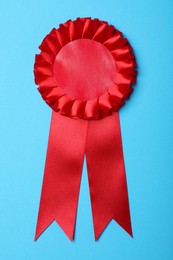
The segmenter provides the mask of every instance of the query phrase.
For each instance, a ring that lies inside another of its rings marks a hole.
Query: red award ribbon
[[[132,231],[124,162],[118,109],[122,106],[133,90],[131,86],[136,81],[135,58],[131,47],[126,38],[122,38],[122,33],[106,22],[89,18],[79,18],[74,21],[69,20],[57,29],[53,29],[44,39],[40,47],[41,52],[36,57],[34,68],[35,82],[39,85],[38,89],[46,103],[53,109],[45,168],[37,225],[35,239],[55,220],[71,240],[73,240],[77,209],[84,155],[86,155],[89,184],[95,235],[96,240],[108,224],[113,219],[132,236]]]

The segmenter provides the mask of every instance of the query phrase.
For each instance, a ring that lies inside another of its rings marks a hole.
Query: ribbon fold
[[[132,86],[136,81],[136,62],[132,47],[129,43],[127,39],[122,36],[122,33],[113,26],[104,21],[97,19],[93,19],[89,18],[78,18],[74,21],[70,20],[63,24],[57,29],[54,28],[44,39],[39,47],[41,51],[35,58],[34,70],[35,78],[35,82],[39,85],[38,89],[44,100],[53,110],[58,112],[62,115],[74,118],[82,118],[86,120],[98,120],[118,111],[124,104],[125,100],[128,99],[133,90]],[[98,89],[100,87],[102,91],[105,86],[105,93],[99,91],[91,98],[82,97],[84,92],[93,93],[94,88]],[[77,65],[76,64],[80,57],[79,53],[86,54],[86,56],[81,55],[81,61],[73,79],[70,75],[74,75],[74,69]],[[96,76],[103,65],[103,71],[100,70],[99,77],[105,79],[95,84],[93,82],[100,79]],[[107,72],[115,75],[111,83],[107,78]],[[85,64],[91,68],[87,75],[84,74],[86,69]],[[63,71],[60,70],[62,66],[57,66],[56,58],[59,59],[58,65],[63,65]],[[83,48],[88,46],[86,43],[92,45],[83,52]],[[80,93],[79,98],[75,96],[76,91]],[[107,65],[113,65],[112,69],[107,67]],[[95,60],[90,62],[93,55]],[[93,84],[87,86],[85,82]],[[83,87],[83,91],[78,90]],[[95,56],[98,51],[98,57]],[[70,56],[74,53],[74,57]],[[83,76],[81,81],[82,74]]]

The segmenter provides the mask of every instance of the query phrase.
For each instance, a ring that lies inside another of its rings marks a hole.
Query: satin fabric
[[[35,82],[39,85],[38,89],[44,100],[53,110],[45,169],[35,239],[55,220],[72,241],[74,233],[78,200],[84,155],[86,155],[95,237],[96,241],[108,223],[114,218],[132,237],[132,232],[126,180],[118,111],[129,97],[133,90],[132,86],[136,81],[136,63],[132,48],[127,39],[123,37],[122,33],[104,21],[88,18],[78,18],[74,21],[70,20],[60,25],[58,29],[53,29],[44,39],[39,47],[41,51],[36,57],[34,66]]]
[[[119,118],[118,112],[113,115],[98,121],[75,120],[61,115],[53,111],[49,139],[45,169],[38,218],[35,239],[36,240],[43,231],[55,220],[64,231],[71,241],[73,240],[74,234],[77,208],[80,185],[84,155],[86,154],[88,175],[91,201],[95,236],[96,241],[102,232],[110,221],[114,218],[132,237],[132,233],[127,188],[121,138]]]
[[[66,92],[70,97],[74,99],[85,100],[89,100],[98,98],[104,94],[110,87],[114,79],[115,73],[115,63],[113,57],[106,47],[100,43],[89,39],[79,39],[74,41],[70,42],[63,47],[55,58],[53,72],[58,86]]]
[[[120,109],[126,99],[128,99],[133,90],[134,89],[130,86],[136,82],[136,63],[132,48],[127,39],[122,36],[122,33],[106,22],[97,19],[85,18],[78,18],[74,21],[70,20],[63,24],[57,29],[54,28],[44,39],[39,47],[41,51],[40,54],[36,55],[34,68],[35,82],[39,85],[38,90],[47,104],[55,111],[59,112],[63,115],[74,118],[82,118],[86,120],[97,120],[105,117]],[[81,57],[81,63],[75,61],[79,58],[77,53],[81,54],[81,45],[75,46],[76,41],[80,42],[80,40],[88,40],[94,44],[101,44],[101,56],[105,55],[104,61],[108,52],[111,57],[109,60],[111,65],[113,59],[115,65],[111,67],[111,79],[110,81],[106,75],[110,74],[110,68],[105,70],[105,79],[108,84],[104,89],[104,80],[100,81],[103,78],[104,72],[100,71],[100,80],[95,74],[98,68],[99,72],[99,64],[95,68],[95,73],[92,69],[88,71],[87,78],[83,79],[84,82],[88,77],[95,81],[98,78],[98,84],[96,87],[100,86],[99,94],[91,92],[91,89],[82,92],[83,85],[78,84],[75,88],[70,88],[72,82],[69,82],[70,76],[70,69],[78,65],[75,81],[79,81],[82,61],[87,68],[92,67],[91,61],[95,62],[89,54],[84,57]],[[61,59],[65,62],[64,58],[71,54],[66,51],[68,43],[72,45],[75,49],[76,59],[75,58],[75,54],[71,60],[71,65],[65,64],[67,66],[68,76],[65,82],[61,75],[60,65],[56,73],[56,59]],[[112,79],[112,72],[114,76]],[[79,94],[80,87],[81,89]]]

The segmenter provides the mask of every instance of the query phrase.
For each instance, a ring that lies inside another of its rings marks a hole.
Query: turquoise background
[[[74,0],[57,1],[53,0],[41,1],[36,0],[24,1],[1,0],[0,5],[0,113],[1,124],[0,129],[0,260],[69,260],[73,259],[88,260],[96,259],[107,260],[169,260],[173,259],[173,136],[173,116],[172,93],[173,83],[173,50],[172,46],[173,34],[173,0],[147,0],[143,1],[135,0],[107,1],[91,0],[84,1]],[[130,200],[134,239],[129,236],[116,223],[112,221],[100,238],[98,242],[94,242],[94,238],[86,169],[84,165],[76,229],[75,241],[71,243],[57,224],[53,223],[44,233],[37,242],[33,242],[41,189],[51,114],[50,108],[45,105],[36,89],[33,78],[33,71],[34,55],[39,52],[37,48],[46,34],[54,27],[70,18],[74,19],[79,16],[84,17],[88,16],[100,18],[109,22],[122,31],[129,40],[134,49],[137,59],[139,75],[137,84],[133,95],[120,112],[124,151]]]

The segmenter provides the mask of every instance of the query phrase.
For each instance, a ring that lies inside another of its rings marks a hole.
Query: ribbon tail
[[[58,113],[53,111],[52,116],[49,138],[47,154],[42,189],[36,230],[35,241],[47,227],[55,220],[63,230],[69,238],[69,239],[73,241],[75,225],[77,208],[83,162],[84,156],[85,144],[88,122],[84,120],[76,120],[63,116]]]
[[[94,121],[90,121],[88,127],[88,131],[86,145],[86,154],[90,192],[91,201],[94,226],[95,238],[97,240],[110,221],[113,219],[127,232],[132,236],[132,231],[129,205],[124,162],[122,144],[120,126],[119,115],[117,111],[116,113],[101,120]]]

